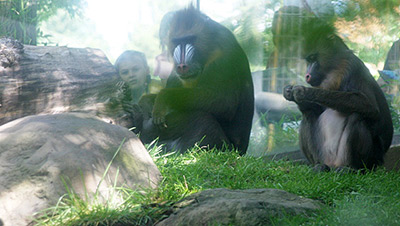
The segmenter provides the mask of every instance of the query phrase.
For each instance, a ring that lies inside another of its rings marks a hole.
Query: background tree
[[[57,9],[64,9],[72,16],[79,15],[83,7],[85,0],[70,0],[66,1],[62,0],[0,0],[0,36],[7,36],[18,40],[25,44],[36,45],[38,36],[44,36],[44,35],[38,26],[39,23],[46,20],[57,12]]]
[[[400,1],[396,0],[339,0],[334,1],[336,14],[335,26],[350,48],[356,52],[362,60],[375,65],[382,69],[389,49],[393,43],[395,41],[400,38]]]

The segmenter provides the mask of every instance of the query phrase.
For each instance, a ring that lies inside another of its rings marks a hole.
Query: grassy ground
[[[153,157],[164,178],[158,190],[142,194],[128,189],[116,188],[116,192],[125,196],[124,200],[111,200],[105,205],[98,204],[94,201],[87,202],[79,199],[71,193],[65,196],[57,206],[46,211],[47,215],[38,222],[39,225],[152,225],[170,213],[172,203],[188,195],[205,189],[218,188],[240,189],[257,188],[273,188],[282,189],[301,196],[318,200],[326,204],[325,208],[311,217],[300,216],[271,219],[275,225],[400,225],[400,172],[388,172],[381,168],[364,174],[340,174],[332,172],[326,173],[315,173],[309,166],[301,165],[286,161],[266,161],[261,158],[257,158],[246,156],[242,157],[234,152],[223,152],[216,150],[206,152],[195,150],[183,155],[160,156],[153,153]]]

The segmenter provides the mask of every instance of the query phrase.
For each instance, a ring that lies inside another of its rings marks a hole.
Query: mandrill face
[[[196,42],[195,44],[196,37],[182,37],[184,38],[173,39],[174,47],[172,55],[174,62],[174,68],[177,74],[181,80],[187,80],[194,79],[200,74],[202,66],[201,66],[199,58],[200,52],[196,47]]]
[[[320,70],[320,64],[318,58],[318,54],[316,53],[312,54],[311,54],[306,57],[307,65],[307,70],[305,78],[306,82],[312,86],[314,86],[315,87],[320,85],[325,76]]]
[[[169,52],[173,59],[174,63],[174,70],[180,79],[184,82],[189,82],[196,79],[201,74],[206,63],[207,57],[212,49],[214,49],[213,43],[209,39],[207,24],[211,21],[208,17],[194,10],[189,10],[175,16],[172,22],[169,33],[168,46]]]

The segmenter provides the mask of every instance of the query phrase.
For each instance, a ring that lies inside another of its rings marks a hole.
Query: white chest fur
[[[320,148],[321,148],[322,162],[329,166],[340,166],[347,165],[348,161],[347,148],[347,140],[349,133],[347,128],[346,130],[346,116],[337,111],[328,108],[320,115],[318,124],[319,126],[320,136],[322,140]]]

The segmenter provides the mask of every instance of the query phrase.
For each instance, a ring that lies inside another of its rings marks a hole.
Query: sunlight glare
[[[124,46],[128,41],[128,32],[135,32],[135,30],[137,23],[146,24],[151,24],[152,23],[150,15],[151,15],[150,9],[146,8],[147,4],[142,4],[140,0],[116,0],[112,2],[105,0],[87,0],[88,4],[87,12],[87,17],[94,21],[96,25],[96,29],[104,38],[109,43],[110,49],[110,54],[115,57],[122,53]]]

